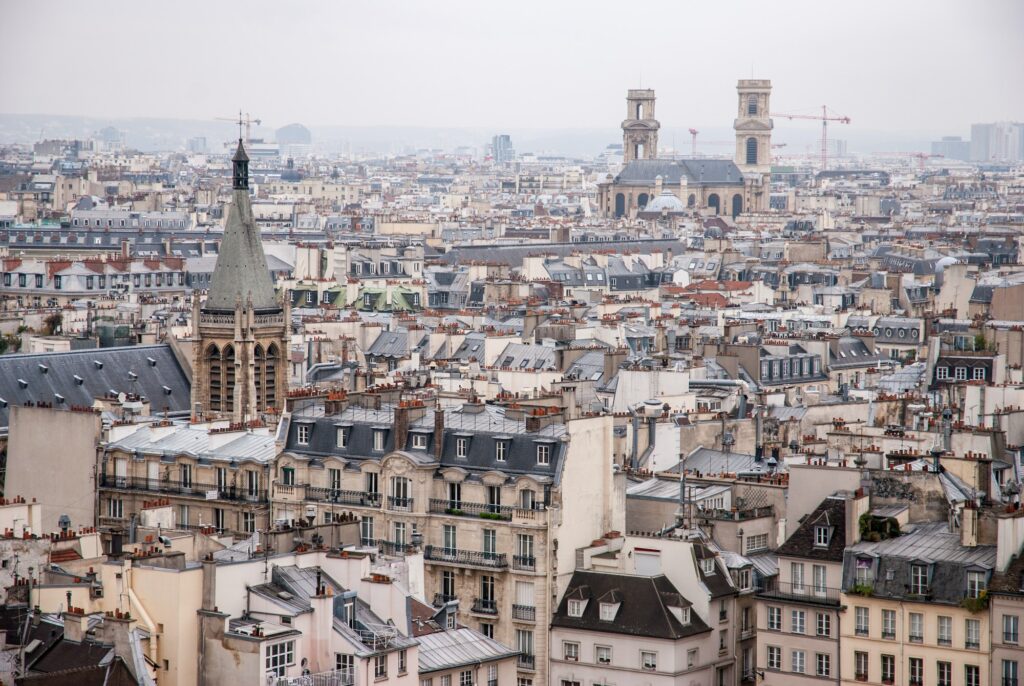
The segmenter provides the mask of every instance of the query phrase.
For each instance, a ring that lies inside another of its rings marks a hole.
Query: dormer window
[[[582,616],[585,606],[585,601],[577,599],[568,599],[567,609],[569,617],[578,618]]]
[[[427,438],[426,434],[417,434],[412,435],[412,445],[413,449],[422,450],[427,449]]]
[[[924,595],[928,593],[928,569],[926,565],[922,564],[913,564],[911,567],[910,593],[916,595]]]
[[[375,430],[373,433],[373,450],[377,452],[383,452],[385,443],[385,430]]]
[[[537,446],[537,464],[546,466],[550,464],[551,446],[547,444],[541,444]]]
[[[347,441],[348,437],[347,432],[345,428],[336,428],[336,446],[343,449],[347,447]]]
[[[498,440],[495,444],[495,458],[497,462],[504,462],[507,460],[508,442],[504,440]]]
[[[310,440],[312,426],[308,424],[298,424],[296,438],[298,444],[303,445],[308,445]]]
[[[468,448],[469,438],[460,437],[456,439],[456,457],[460,459],[465,459],[468,454]]]
[[[601,603],[599,608],[600,620],[608,622],[614,621],[616,614],[621,603]]]
[[[715,561],[713,557],[708,558],[701,559],[701,569],[705,575],[713,575],[715,572]]]
[[[669,606],[668,609],[682,625],[686,626],[690,624],[690,608],[688,607]]]
[[[815,540],[814,545],[817,547],[826,547],[829,545],[831,534],[830,528],[825,526],[815,526]]]

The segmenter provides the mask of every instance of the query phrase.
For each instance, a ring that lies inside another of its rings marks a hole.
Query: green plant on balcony
[[[859,520],[859,528],[861,540],[876,542],[897,537],[901,534],[898,521],[894,518],[890,517],[876,517],[869,513],[864,513]]]
[[[486,512],[480,512],[479,515],[480,518],[490,520],[501,520],[502,516],[498,513]]]
[[[987,591],[983,591],[976,597],[965,597],[960,604],[963,608],[973,613],[981,612],[988,608],[988,600]]]
[[[865,597],[871,597],[873,594],[873,587],[871,584],[863,583],[856,583],[853,587],[851,591],[852,594],[859,595]]]
[[[453,508],[446,508],[445,513],[449,515],[460,516],[464,514],[461,509]]]

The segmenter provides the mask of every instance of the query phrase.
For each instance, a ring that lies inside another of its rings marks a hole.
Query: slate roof
[[[615,184],[638,184],[649,185],[654,183],[657,176],[661,176],[664,185],[678,185],[683,176],[686,176],[688,185],[743,185],[743,174],[732,160],[718,159],[690,159],[678,160],[656,159],[631,160],[614,179]]]
[[[652,577],[580,570],[575,572],[552,620],[552,627],[675,640],[685,638],[710,631],[708,625],[694,612],[690,612],[690,624],[682,625],[668,608],[669,604],[684,607],[692,606],[663,574]],[[613,621],[600,621],[600,602],[602,598],[621,603]],[[568,611],[569,597],[587,600],[581,617],[570,617]]]
[[[52,403],[54,407],[91,406],[97,397],[107,397],[110,391],[141,395],[149,400],[153,415],[164,412],[177,413],[190,411],[190,381],[168,345],[158,344],[35,354],[31,353],[0,356],[0,427],[8,427],[10,406],[32,403]]]
[[[845,531],[845,512],[846,502],[843,498],[829,497],[822,501],[816,509],[806,517],[797,529],[775,552],[780,556],[791,556],[814,560],[842,562],[846,544]],[[816,529],[820,526],[826,526],[830,531],[829,544],[825,546],[816,546]]]
[[[250,296],[254,309],[258,311],[273,311],[282,309],[276,297],[261,239],[261,235],[253,216],[248,191],[244,189],[233,190],[233,201],[228,209],[223,238],[220,245],[217,261],[208,295],[203,307],[209,311],[234,312],[237,298],[244,304]]]

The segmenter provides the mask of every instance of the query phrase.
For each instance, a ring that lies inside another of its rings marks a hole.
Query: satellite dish
[[[118,402],[121,404],[125,403],[127,397],[126,393],[122,392],[120,392],[117,397],[118,398]]]

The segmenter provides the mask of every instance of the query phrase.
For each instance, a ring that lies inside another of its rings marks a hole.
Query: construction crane
[[[239,125],[239,138],[242,134],[242,128],[244,125],[245,137],[245,143],[251,142],[251,127],[254,123],[257,127],[262,124],[262,120],[258,118],[253,118],[247,113],[243,113],[240,109],[238,116],[230,118],[216,117],[213,119],[220,121],[229,121]]]
[[[828,148],[827,128],[829,120],[845,124],[849,124],[851,119],[848,117],[829,112],[827,106],[822,105],[822,115],[791,114],[771,113],[775,117],[783,117],[791,120],[796,119],[820,120],[822,124],[821,149],[821,165],[822,171],[827,171],[828,155]]]
[[[882,152],[873,154],[880,156],[905,157],[911,157],[917,159],[919,170],[924,170],[926,160],[930,158],[943,158],[945,155],[932,153],[916,152]]]
[[[696,128],[689,128],[689,132],[691,135],[692,140],[691,149],[691,156],[695,158],[697,155],[697,136],[699,132]]]

